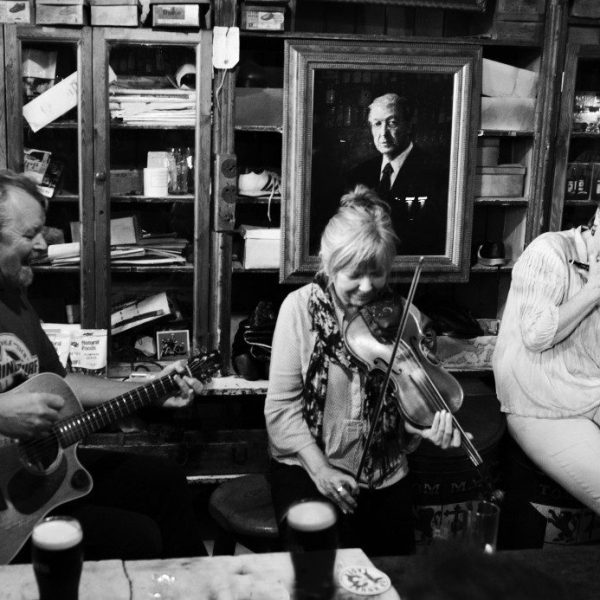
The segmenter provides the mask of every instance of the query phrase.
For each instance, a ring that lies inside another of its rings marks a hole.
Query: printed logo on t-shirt
[[[0,392],[7,391],[30,376],[39,373],[39,360],[37,355],[31,354],[26,344],[18,337],[11,333],[0,333]]]

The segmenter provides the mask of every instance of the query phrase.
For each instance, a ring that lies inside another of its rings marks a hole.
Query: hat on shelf
[[[504,266],[508,261],[505,257],[505,250],[503,242],[491,242],[487,241],[479,246],[477,254],[478,260],[478,264],[485,266]]]
[[[273,171],[265,170],[258,172],[252,171],[248,173],[243,173],[238,176],[238,191],[240,195],[258,198],[260,197],[273,199],[275,198],[279,199],[281,195],[280,190],[281,182],[281,178],[279,174]]]

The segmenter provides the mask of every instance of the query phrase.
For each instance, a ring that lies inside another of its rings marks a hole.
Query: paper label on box
[[[31,23],[30,3],[28,1],[18,0],[13,1],[9,0],[0,2],[0,22],[5,23]]]
[[[153,24],[165,26],[199,26],[199,5],[195,4],[162,4],[154,6],[154,15]]]
[[[245,29],[250,30],[263,30],[284,31],[284,13],[280,11],[271,11],[267,9],[260,9],[246,9],[245,13]]]

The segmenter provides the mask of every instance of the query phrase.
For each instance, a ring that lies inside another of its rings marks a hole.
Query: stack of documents
[[[164,249],[159,246],[146,245],[142,239],[139,244],[112,246],[110,251],[111,265],[153,265],[176,264],[185,264],[186,260],[182,255],[183,249],[187,244],[187,240],[181,239],[177,248],[173,244],[169,249]],[[41,260],[36,260],[36,264],[49,263],[53,266],[79,265],[80,259],[80,246],[79,242],[68,243],[49,245],[47,257]]]
[[[150,123],[165,123],[194,126],[196,118],[196,92],[194,91],[173,88],[137,89],[126,88],[113,83],[109,89],[109,106],[111,118],[120,120],[130,125],[142,125]]]

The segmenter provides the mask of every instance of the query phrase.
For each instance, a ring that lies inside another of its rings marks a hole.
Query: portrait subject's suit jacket
[[[448,169],[435,164],[429,154],[414,144],[411,150],[395,179],[388,197],[381,197],[390,204],[394,228],[400,240],[398,253],[408,255],[433,254],[444,254],[445,248],[448,188]],[[347,178],[346,187],[350,189],[356,184],[361,183],[377,191],[379,187],[382,157],[378,155],[351,169]]]

